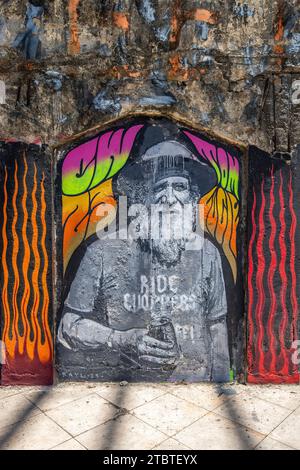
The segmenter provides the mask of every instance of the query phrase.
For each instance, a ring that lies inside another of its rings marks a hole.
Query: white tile
[[[275,440],[268,436],[262,441],[261,441],[255,449],[256,450],[294,450],[294,449],[280,442]]]
[[[122,408],[126,408],[127,410],[131,410],[146,403],[151,401],[167,392],[160,387],[146,383],[144,384],[137,384],[133,385],[121,386],[118,384],[107,384],[99,387],[95,390],[100,396],[108,400],[117,406]]]
[[[300,450],[300,407],[291,414],[272,432],[269,436],[285,444],[294,448],[295,449]]]
[[[22,420],[29,418],[34,415],[41,413],[41,411],[33,404],[20,394],[16,394],[5,398],[0,399],[0,429],[4,427]]]
[[[174,396],[169,393],[157,398],[151,402],[137,408],[132,412],[140,419],[170,436],[177,432],[202,416],[207,413],[207,411],[191,403]]]
[[[40,414],[31,418],[13,425],[0,429],[0,449],[5,450],[47,450],[65,441],[70,438],[70,435],[63,430],[49,418],[43,414]]]
[[[257,397],[275,404],[279,406],[287,408],[291,410],[295,410],[300,404],[300,385],[291,385],[287,384],[277,385],[270,384],[260,385],[251,385],[253,384],[247,386],[246,391],[247,393]]]
[[[23,391],[23,387],[7,386],[1,386],[0,384],[0,399],[9,397],[10,396],[14,395],[19,394]]]
[[[62,405],[73,401],[83,396],[91,395],[92,391],[85,386],[80,388],[76,387],[54,388],[49,390],[48,392],[41,396],[39,392],[35,392],[33,391],[25,394],[25,397],[33,403],[39,408],[43,411],[47,411],[55,408]]]
[[[153,450],[189,450],[191,449],[178,441],[172,438],[168,438],[170,439],[167,439],[158,445],[153,448]]]
[[[242,450],[253,449],[264,437],[264,435],[255,432],[213,413],[209,413],[177,434],[176,434],[175,438],[190,448],[196,450]]]
[[[243,392],[235,397],[229,399],[219,407],[214,410],[214,412],[239,423],[260,433],[267,434],[273,430],[277,426],[287,417],[290,411],[286,409]]]
[[[45,413],[49,416],[57,423],[71,434],[75,436],[114,417],[118,411],[117,408],[112,405],[98,395],[96,394],[91,394],[81,398],[48,411]]]
[[[89,450],[147,450],[151,449],[156,445],[166,439],[166,436],[157,430],[146,424],[131,414],[127,414],[121,416],[114,420],[92,429],[76,437],[76,439]]]
[[[210,384],[194,384],[190,385],[174,385],[172,389],[170,389],[170,393],[190,402],[207,410],[211,411],[226,401],[231,395],[223,393],[216,387],[215,387]]]

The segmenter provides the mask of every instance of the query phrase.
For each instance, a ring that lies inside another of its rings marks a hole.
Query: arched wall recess
[[[61,208],[57,221],[57,244],[59,252],[59,272],[62,280],[57,323],[57,366],[59,374],[63,379],[117,380],[122,378],[129,380],[228,380],[244,371],[243,356],[243,304],[242,259],[243,235],[240,230],[242,200],[243,162],[241,149],[236,146],[216,139],[182,122],[169,117],[140,115],[129,117],[105,126],[94,135],[83,136],[59,149],[56,186],[56,207]],[[176,232],[182,220],[182,210],[186,207],[202,224],[200,249],[187,250],[185,237],[156,241],[152,236],[153,228],[150,207],[156,204],[169,207],[178,216],[171,222],[171,231]],[[104,227],[115,233],[112,237],[98,240]],[[133,215],[129,207],[143,206],[145,212]],[[127,220],[123,220],[124,202],[119,197],[127,197]],[[237,335],[241,340],[233,342]]]

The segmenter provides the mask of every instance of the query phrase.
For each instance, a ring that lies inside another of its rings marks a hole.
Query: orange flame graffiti
[[[41,312],[42,324],[45,337],[44,342],[43,342],[41,337],[39,337],[39,346],[38,344],[39,355],[41,362],[46,362],[51,360],[52,356],[52,343],[51,332],[49,327],[48,318],[49,296],[47,285],[47,279],[48,265],[49,265],[45,241],[46,237],[46,212],[45,191],[44,184],[45,176],[43,172],[43,176],[41,184],[41,210],[42,232],[41,242],[42,250],[44,258],[44,266],[42,274],[42,286],[44,295],[43,296],[43,304]]]
[[[22,228],[22,237],[24,245],[24,254],[22,266],[22,270],[24,283],[24,290],[21,303],[21,309],[22,319],[24,327],[24,337],[27,336],[28,332],[30,328],[27,315],[23,314],[27,311],[30,295],[30,286],[28,280],[28,271],[30,260],[30,249],[27,234],[28,215],[27,206],[27,199],[28,193],[27,189],[26,180],[28,169],[27,161],[23,153],[24,167],[25,170],[23,174],[23,187],[22,208],[24,215],[23,223]],[[22,346],[20,351],[22,355],[24,351],[24,343],[22,340]]]
[[[4,322],[2,338],[5,345],[8,362],[12,364],[25,357],[30,361],[38,361],[42,364],[51,363],[53,352],[53,347],[48,315],[50,302],[47,276],[49,269],[49,261],[46,246],[46,237],[47,231],[46,220],[45,177],[43,173],[40,184],[38,184],[38,174],[36,163],[30,164],[33,171],[33,189],[30,199],[28,195],[28,189],[29,175],[28,164],[24,153],[22,168],[21,163],[15,160],[13,178],[9,178],[8,168],[5,166],[5,176],[3,190],[2,254],[1,262],[3,285],[1,298],[4,315]],[[8,215],[12,213],[12,225],[8,225]],[[22,170],[22,184],[20,185],[18,179]],[[9,197],[12,181],[13,185],[12,198]]]
[[[236,231],[239,221],[239,205],[236,196],[220,187],[216,186],[208,193],[203,196],[200,201],[204,206],[205,230],[216,239],[218,243],[222,248],[226,256],[231,268],[234,280],[235,283],[237,279],[237,265],[236,261],[237,255]]]
[[[19,240],[18,235],[16,230],[16,226],[18,215],[16,200],[18,192],[18,180],[17,175],[18,169],[18,165],[17,160],[15,164],[14,179],[14,190],[12,202],[13,208],[12,236],[13,238],[12,263],[14,278],[13,295],[12,299],[13,305],[13,318],[14,330],[18,335],[19,313],[17,298],[17,295],[19,287],[19,276],[17,262],[17,258],[19,250]],[[20,348],[22,348],[22,339],[20,343]]]
[[[38,249],[38,229],[36,217],[37,217],[37,202],[36,200],[37,182],[36,172],[37,173],[36,165],[34,163],[34,177],[32,197],[32,201],[33,207],[31,217],[31,222],[33,231],[32,236],[32,249],[35,261],[34,268],[32,274],[33,296],[33,305],[30,317],[31,319],[31,325],[33,336],[32,340],[29,339],[27,343],[28,347],[28,354],[31,360],[34,356],[34,347],[37,341],[37,335],[38,325],[37,318],[39,306],[40,298],[39,286],[38,282],[38,278],[40,266],[40,255]]]

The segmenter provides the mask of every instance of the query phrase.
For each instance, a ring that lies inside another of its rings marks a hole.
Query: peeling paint
[[[170,68],[168,76],[169,79],[184,80],[182,81],[188,80],[189,73],[187,68],[183,68],[179,54],[175,54],[175,55],[169,58]]]
[[[241,18],[246,19],[250,17],[253,17],[255,13],[255,9],[251,7],[246,3],[237,3],[233,8],[233,12],[236,16]]]
[[[22,51],[24,55],[27,59],[36,59],[40,58],[41,54],[41,41],[39,36],[42,30],[42,19],[44,11],[44,6],[36,6],[29,2],[26,9],[25,27],[25,31],[18,34],[13,43],[13,47]]]
[[[99,48],[99,55],[103,57],[111,57],[112,53],[112,52],[108,44],[101,44]]]
[[[197,21],[196,24],[196,37],[197,37],[202,40],[205,41],[209,38],[208,37],[209,28],[207,23],[202,21]]]
[[[69,0],[69,4],[68,9],[69,9],[70,27],[69,53],[74,54],[78,54],[80,51],[80,45],[78,27],[78,15],[77,8],[79,4],[80,0]]]
[[[169,35],[171,30],[171,28],[169,24],[166,24],[160,27],[156,28],[155,29],[155,33],[157,38],[163,43],[167,43],[169,39]]]
[[[55,91],[59,91],[62,89],[62,85],[63,75],[58,72],[49,70],[47,71],[46,72],[46,81],[47,85],[53,89]]]
[[[146,22],[149,24],[153,23],[155,20],[155,9],[152,0],[137,0],[136,2],[138,9],[139,12]]]
[[[287,46],[287,52],[292,55],[293,54],[300,54],[300,33],[294,33],[291,39],[289,44]],[[300,57],[298,57],[298,64],[300,61]]]
[[[276,27],[276,30],[274,38],[275,41],[274,50],[277,54],[282,54],[284,50],[282,45],[281,42],[283,38],[284,34],[283,18],[280,14],[278,20]]]
[[[172,96],[163,95],[161,96],[154,96],[144,97],[139,100],[139,104],[143,105],[162,106],[168,106],[172,105],[176,103],[176,99]]]
[[[114,99],[109,97],[109,94],[107,90],[101,90],[103,91],[99,92],[93,100],[93,104],[95,109],[104,113],[104,114],[108,113],[112,114],[121,112],[122,107],[120,103],[120,98],[116,97]]]
[[[200,21],[205,22],[212,25],[215,24],[216,24],[216,20],[215,13],[205,9],[196,9],[194,12],[193,17],[196,21]]]
[[[247,67],[247,72],[253,77],[264,72],[264,71],[267,66],[267,58],[271,51],[271,47],[267,44],[258,49],[254,50],[254,47],[249,45],[244,48],[244,63]],[[257,57],[254,57],[256,54],[260,58],[258,63],[257,61]]]
[[[114,12],[113,13],[113,21],[116,27],[117,27],[123,30],[124,31],[128,31],[129,27],[129,22],[126,14],[121,12],[116,11]]]

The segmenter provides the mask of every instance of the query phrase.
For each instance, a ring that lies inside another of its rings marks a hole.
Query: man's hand
[[[176,346],[173,341],[160,341],[147,334],[148,330],[143,328],[139,329],[135,328],[124,331],[115,330],[111,338],[112,347],[117,349],[126,346],[133,346],[137,348],[140,359],[150,363],[165,365],[175,365],[178,358],[178,354]]]
[[[173,341],[161,341],[154,338],[146,334],[137,338],[137,346],[140,359],[157,364],[166,365],[175,365],[178,358],[178,354],[177,350]]]

